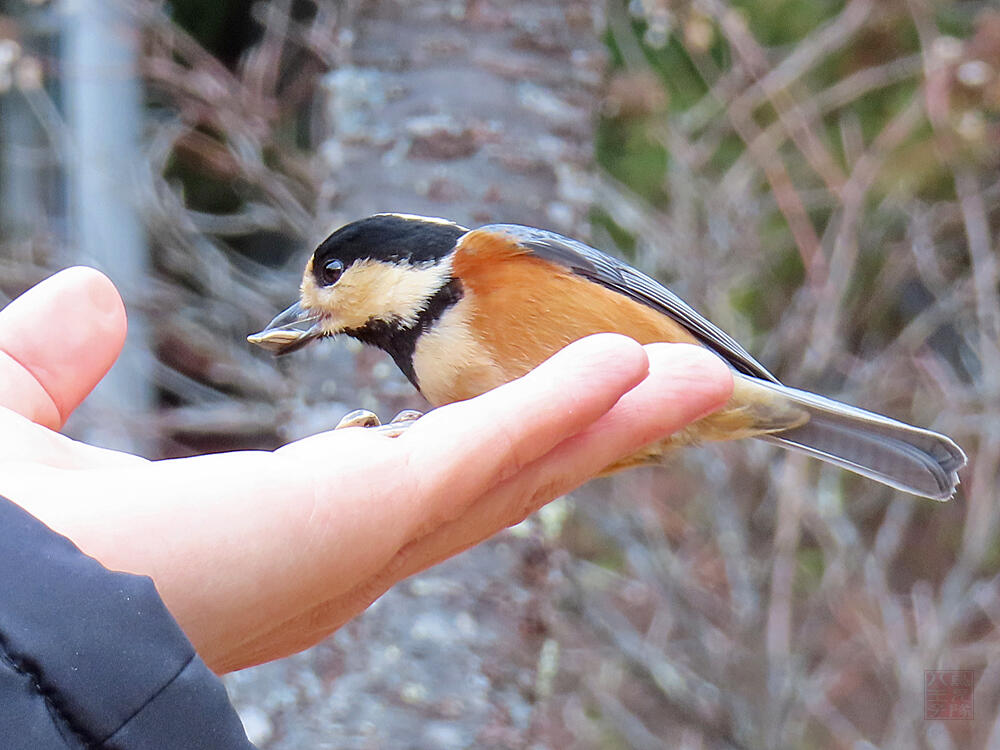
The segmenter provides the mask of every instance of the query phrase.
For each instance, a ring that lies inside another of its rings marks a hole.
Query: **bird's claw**
[[[357,409],[345,415],[334,429],[342,429],[354,427],[363,427],[368,428],[382,426],[378,417],[374,412],[363,409]]]
[[[382,424],[375,412],[363,409],[359,409],[351,412],[341,419],[335,429],[341,429],[355,427],[374,428],[389,437],[398,437],[418,419],[424,415],[420,411],[409,409],[401,411],[387,424]]]
[[[416,422],[424,414],[417,410],[408,409],[398,412],[388,424],[382,426],[380,431],[389,437],[398,437]]]
[[[404,409],[395,415],[389,424],[408,423],[413,422],[423,416],[423,412],[412,409]]]

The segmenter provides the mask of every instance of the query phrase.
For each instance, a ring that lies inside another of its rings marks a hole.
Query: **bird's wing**
[[[777,378],[751,356],[739,343],[700,314],[663,285],[621,261],[583,243],[549,231],[519,225],[505,224],[493,224],[471,231],[460,240],[460,245],[471,239],[474,245],[474,234],[503,234],[536,257],[561,266],[581,276],[650,307],[670,317],[682,325],[706,346],[721,356],[738,372],[779,383]]]

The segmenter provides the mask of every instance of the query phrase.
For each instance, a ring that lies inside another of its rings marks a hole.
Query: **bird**
[[[342,334],[384,350],[433,407],[471,398],[523,375],[571,342],[594,333],[611,332],[628,336],[640,343],[679,342],[704,346],[726,361],[734,377],[734,392],[726,404],[673,436],[605,468],[604,474],[658,461],[674,446],[752,437],[809,455],[916,496],[945,501],[953,496],[967,456],[950,437],[783,384],[731,337],[663,285],[617,258],[556,232],[513,224],[490,224],[472,230],[446,219],[384,212],[348,223],[321,241],[306,264],[297,301],[273,318],[263,330],[247,337],[250,342],[281,356],[319,339]],[[360,412],[345,423],[372,425],[372,414]]]

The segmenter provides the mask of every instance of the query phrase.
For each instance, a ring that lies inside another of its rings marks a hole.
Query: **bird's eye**
[[[340,278],[344,270],[344,266],[343,262],[337,259],[331,259],[324,264],[322,272],[322,278],[324,285],[330,286],[336,283]]]

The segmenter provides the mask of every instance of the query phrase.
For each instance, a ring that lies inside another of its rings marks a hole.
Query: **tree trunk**
[[[349,220],[385,210],[443,216],[471,226],[497,221],[531,224],[586,237],[594,126],[604,67],[602,2],[397,2],[383,0],[363,5],[353,24],[350,60],[326,77],[325,127],[330,131],[320,150],[329,177],[321,187],[321,234]],[[533,535],[508,533],[396,587],[362,616],[310,652],[230,677],[232,695],[267,748],[340,747],[523,747],[538,739],[534,710],[543,703],[557,648],[547,639],[538,614],[548,568],[546,545]],[[274,710],[291,684],[299,689],[294,708]]]

